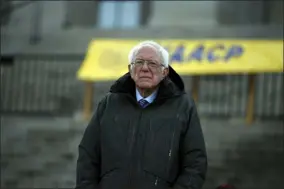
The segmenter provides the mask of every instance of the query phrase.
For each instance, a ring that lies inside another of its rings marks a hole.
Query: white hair
[[[130,51],[128,57],[129,64],[131,64],[134,60],[137,54],[141,48],[146,47],[150,47],[155,49],[160,56],[162,62],[160,63],[166,67],[168,67],[169,63],[169,54],[165,48],[164,48],[156,42],[155,41],[151,41],[147,40],[148,41],[144,41],[133,47]]]

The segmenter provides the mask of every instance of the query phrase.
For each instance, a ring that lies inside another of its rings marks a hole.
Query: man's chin
[[[152,83],[148,82],[140,82],[137,84],[137,88],[138,87],[142,89],[150,89],[154,87],[154,85]]]

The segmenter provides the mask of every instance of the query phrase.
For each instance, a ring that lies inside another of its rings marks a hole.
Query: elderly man
[[[76,189],[191,189],[201,189],[205,178],[207,167],[207,159],[204,140],[197,111],[193,99],[185,92],[183,80],[169,65],[169,53],[157,43],[150,41],[144,41],[133,48],[129,54],[129,72],[120,78],[111,86],[110,91],[100,102],[94,115],[86,129],[79,147],[79,155],[77,163],[77,180]]]

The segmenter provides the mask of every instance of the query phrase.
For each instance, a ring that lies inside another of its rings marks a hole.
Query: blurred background
[[[71,188],[75,186],[75,177],[77,153],[77,147],[87,123],[82,117],[84,89],[84,83],[76,78],[76,73],[84,58],[89,42],[97,38],[141,38],[154,39],[158,38],[169,39],[179,38],[184,39],[254,39],[283,40],[283,1],[163,1],[40,1],[17,1],[1,0],[1,188]],[[246,105],[248,94],[249,78],[247,74],[235,75],[201,76],[199,82],[198,107],[207,146],[209,162],[208,177],[203,189],[212,189],[222,183],[231,183],[242,189],[279,189],[283,187],[284,164],[283,145],[283,73],[265,74],[261,73],[256,75],[255,86],[254,122],[250,125],[245,124]],[[108,90],[112,82],[95,82],[94,87],[93,108]],[[183,76],[188,93],[191,93],[193,77]]]

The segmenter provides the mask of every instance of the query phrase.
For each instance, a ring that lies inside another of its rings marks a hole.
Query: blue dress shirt
[[[155,99],[157,95],[157,90],[155,91],[149,96],[145,98],[142,97],[137,88],[136,89],[136,98],[138,103],[141,99],[142,99],[146,100],[148,103],[152,103]]]

